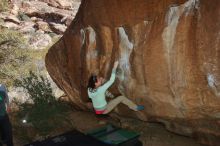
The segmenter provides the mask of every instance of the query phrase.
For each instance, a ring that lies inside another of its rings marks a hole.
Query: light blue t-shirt
[[[116,71],[117,70],[113,69],[111,75],[110,80],[108,81],[104,84],[96,89],[94,89],[88,88],[88,92],[89,98],[91,98],[93,105],[94,108],[96,109],[100,109],[106,106],[107,104],[105,93],[110,86],[114,83],[116,75]]]

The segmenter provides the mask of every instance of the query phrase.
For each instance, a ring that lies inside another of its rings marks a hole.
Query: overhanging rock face
[[[46,62],[47,68],[51,76],[58,85],[65,91],[72,102],[77,106],[83,109],[87,109],[86,103],[88,99],[86,86],[89,76],[93,73],[109,78],[112,66],[115,60],[119,60],[119,67],[116,81],[111,89],[116,94],[121,94],[125,95],[136,103],[145,105],[145,111],[142,112],[142,119],[147,119],[151,121],[158,121],[164,123],[169,130],[182,134],[196,137],[200,142],[211,145],[215,145],[220,144],[220,34],[220,0],[214,0],[170,0],[83,0],[76,17],[61,39],[50,49],[46,57]],[[116,112],[134,117],[140,117],[140,113],[129,112],[125,106],[120,106]]]

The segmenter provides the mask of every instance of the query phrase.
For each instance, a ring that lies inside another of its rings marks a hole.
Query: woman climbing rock
[[[135,111],[143,110],[144,108],[145,107],[141,105],[137,105],[131,101],[127,98],[123,96],[119,96],[107,103],[106,99],[106,95],[110,95],[108,96],[113,97],[107,90],[114,82],[116,77],[116,70],[118,66],[118,62],[117,60],[114,64],[111,75],[110,80],[103,84],[103,78],[95,75],[93,75],[89,78],[88,87],[88,92],[89,98],[91,98],[93,106],[95,110],[96,114],[107,114],[113,110],[119,103],[122,103],[126,105],[131,109]]]

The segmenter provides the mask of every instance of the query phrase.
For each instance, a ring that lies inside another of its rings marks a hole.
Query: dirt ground
[[[186,137],[174,134],[174,133],[169,132],[165,129],[163,125],[155,123],[151,123],[143,122],[138,120],[125,118],[120,120],[119,120],[115,118],[114,119],[109,117],[103,118],[98,117],[94,114],[90,112],[76,111],[70,113],[66,120],[69,120],[69,124],[68,124],[62,128],[55,130],[57,131],[53,133],[53,135],[60,134],[66,131],[68,131],[72,129],[76,129],[84,133],[85,133],[95,128],[97,128],[109,123],[124,128],[135,131],[140,133],[141,135],[139,139],[143,142],[143,146],[203,146],[199,144],[196,141],[191,138]],[[14,140],[15,146],[21,146],[27,143],[18,139],[19,136],[15,133],[18,133],[14,131]],[[40,135],[38,138],[34,138],[36,141],[36,139],[40,139]],[[12,124],[13,126],[13,121]]]

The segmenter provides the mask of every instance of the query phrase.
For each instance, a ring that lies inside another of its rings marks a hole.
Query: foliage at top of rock
[[[9,2],[6,0],[0,1],[0,6],[4,12],[0,12],[0,26],[6,28],[15,30],[22,33],[28,41],[30,48],[37,49],[43,49],[48,46],[52,44],[54,39],[60,38],[64,32],[75,16],[80,4],[80,0],[67,1],[69,0],[57,0],[53,1],[49,0],[27,1],[18,0]],[[49,35],[53,33],[57,35]]]
[[[45,68],[44,58],[48,48],[60,38],[70,23],[72,21],[79,6],[80,2],[79,0],[75,0],[71,1],[67,0],[39,0],[35,1],[27,0],[11,0],[13,1],[5,0],[1,0],[0,3],[0,70],[0,82],[6,84],[9,89],[9,95],[13,98],[15,97],[21,101],[25,101],[28,97],[23,94],[20,90],[12,86],[15,79],[25,77],[31,69],[34,72],[44,74],[51,82],[56,96],[63,94],[52,81],[47,72]]]
[[[0,3],[0,12],[6,11],[8,8],[8,0],[1,0]]]
[[[48,49],[54,42],[58,40],[66,29],[66,23],[72,22],[73,17],[78,9],[80,1],[74,1],[60,0],[52,1],[48,0],[30,1],[14,0],[16,1],[1,0],[0,5],[0,27],[1,31],[0,38],[0,53],[1,79],[12,78],[13,74],[12,69],[16,75],[16,70],[19,72],[18,68],[16,69],[19,65],[27,63],[27,58],[29,58],[29,63],[31,57],[30,52],[35,52],[29,50],[32,49],[39,50],[44,49]],[[40,52],[46,52],[44,51],[37,51]],[[62,17],[56,17],[60,15]]]
[[[12,85],[13,79],[14,79],[19,76],[21,76],[26,73],[25,72],[26,68],[29,68],[29,63],[31,63],[30,58],[31,60],[31,56],[29,54],[27,42],[21,33],[11,30],[4,28],[0,28],[1,33],[0,34],[0,79],[2,83],[4,83],[9,86]]]

